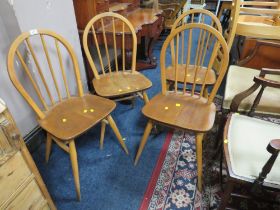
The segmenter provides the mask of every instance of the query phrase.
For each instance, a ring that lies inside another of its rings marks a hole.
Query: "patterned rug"
[[[219,181],[219,158],[211,159],[214,155],[215,148],[214,147],[217,136],[218,127],[216,123],[213,128],[205,137],[203,145],[203,174],[204,190],[202,194],[196,189],[197,175],[196,167],[195,138],[194,133],[176,131],[173,133],[169,133],[166,140],[151,178],[139,210],[171,209],[195,209],[199,210],[210,209],[217,209],[219,205],[222,194],[221,187]],[[268,206],[268,203],[252,203],[248,204],[246,200],[235,199],[233,204],[238,209],[279,209],[279,207]],[[219,112],[221,105],[221,99],[217,99],[215,102]],[[271,118],[266,118],[265,120],[274,121],[272,122],[280,123],[279,119]],[[226,178],[226,170],[224,165],[223,174],[224,178]],[[217,116],[216,122],[219,121],[220,112]],[[244,191],[245,189],[241,188],[240,190]]]

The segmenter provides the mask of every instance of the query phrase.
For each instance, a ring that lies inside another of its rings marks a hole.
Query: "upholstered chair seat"
[[[242,67],[234,65],[231,65],[228,71],[225,92],[223,106],[224,109],[230,109],[230,105],[232,101],[233,97],[240,93],[249,88],[254,84],[253,77],[259,75],[260,71],[255,69]],[[271,113],[280,115],[280,106],[279,108],[280,100],[280,89],[276,88],[266,87],[261,98],[260,102],[257,107],[256,113],[271,114]],[[246,111],[250,110],[254,100],[256,97],[260,89],[260,88],[243,100],[239,106],[239,111]],[[280,81],[280,75],[266,75],[265,77],[276,81]]]
[[[258,177],[263,167],[271,155],[266,149],[267,146],[272,139],[278,139],[280,136],[280,125],[262,120],[242,115],[236,114],[232,114],[228,130],[228,149],[230,160],[232,172],[237,176],[244,177],[253,181]],[[266,176],[265,183],[275,184],[280,185],[280,157],[278,157],[275,162],[270,173]]]

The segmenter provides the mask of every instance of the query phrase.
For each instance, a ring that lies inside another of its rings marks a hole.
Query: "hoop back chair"
[[[167,38],[163,45],[160,56],[162,92],[152,98],[148,104],[143,107],[142,111],[145,116],[149,119],[144,132],[135,160],[135,165],[138,162],[154,123],[159,123],[168,127],[196,132],[196,148],[198,171],[198,189],[202,190],[202,143],[204,134],[212,128],[215,119],[216,109],[213,100],[224,76],[227,68],[229,58],[227,45],[221,34],[214,28],[204,24],[192,23],[181,26],[173,31]],[[179,64],[181,57],[180,53],[184,52],[184,60],[187,64],[184,70],[184,81],[182,90],[179,89],[180,85],[177,79],[175,81],[175,85],[174,90],[169,91],[166,84],[166,75],[167,61],[166,57],[169,57],[167,52],[174,43],[175,51],[175,59],[174,77],[178,78]],[[203,95],[206,84],[206,79],[210,72],[216,58],[218,50],[220,47],[223,54],[219,71],[220,72],[212,89],[207,96]],[[190,84],[187,79],[188,72],[190,68],[187,68],[192,64],[195,71],[193,80]],[[211,46],[205,43],[209,34],[214,38]],[[200,68],[205,68],[204,75],[197,75]],[[183,46],[182,42],[187,42],[184,44],[186,51],[181,50],[178,46]],[[198,40],[195,39],[197,33],[202,33]],[[181,33],[188,34],[188,38],[186,40]],[[190,91],[186,91],[186,87],[191,85]],[[206,57],[207,50],[209,54]],[[200,76],[200,81],[198,80],[198,76]]]
[[[203,23],[208,24],[214,27],[215,28],[221,33],[222,33],[222,27],[220,22],[216,16],[211,12],[207,10],[201,9],[193,9],[186,12],[185,12],[177,18],[173,25],[171,29],[171,31],[175,30],[177,27],[185,24],[189,24],[185,19],[190,16],[190,23],[195,23],[195,15],[198,15],[197,22],[198,23]],[[172,43],[171,48],[172,65],[168,67],[167,68],[166,72],[166,76],[168,83],[169,84],[173,84],[175,80],[173,72],[175,72],[173,70],[175,62],[174,50],[174,46]],[[179,64],[178,69],[178,74],[177,79],[179,83],[184,83],[184,70],[186,65],[187,64],[183,62],[183,57],[181,57],[181,64]],[[206,86],[209,85],[213,85],[215,82],[216,77],[216,73],[212,68],[206,80]],[[193,68],[189,68],[187,80],[190,82],[193,80],[195,71]],[[212,40],[212,38],[209,33],[207,38],[206,43],[210,45]],[[198,74],[204,74],[205,68],[204,70],[203,68],[199,70]],[[209,17],[211,22],[207,22]],[[182,45],[182,50],[184,50],[184,45]],[[182,32],[182,36],[184,37],[184,32]],[[221,54],[220,51],[219,54]]]
[[[80,189],[79,174],[76,149],[75,144],[75,138],[82,134],[96,124],[102,122],[101,142],[104,138],[105,124],[107,121],[111,126],[126,154],[128,152],[117,127],[113,119],[110,114],[116,106],[113,101],[92,95],[84,94],[81,81],[77,58],[70,44],[61,36],[49,30],[30,30],[32,31],[23,33],[17,37],[11,46],[8,55],[8,73],[13,84],[38,116],[38,122],[43,129],[47,132],[46,151],[46,161],[48,162],[52,144],[54,140],[60,148],[69,153],[73,172],[77,196],[80,201]],[[72,66],[75,79],[73,83],[77,88],[76,92],[71,90],[70,81],[71,68],[67,64]],[[22,78],[27,78],[29,82],[30,88],[22,83]],[[69,59],[65,62],[63,51],[69,55]]]
[[[134,29],[131,23],[124,17],[119,14],[110,12],[106,12],[98,15],[91,19],[84,30],[83,39],[83,45],[87,59],[95,77],[92,82],[96,92],[99,95],[108,98],[121,98],[121,100],[135,97],[136,95],[141,97],[146,104],[148,101],[148,97],[145,90],[151,87],[152,83],[142,74],[136,71],[136,62],[137,40],[136,32],[138,32],[138,28]],[[91,55],[88,43],[92,41],[96,48],[98,60],[93,60],[94,56]],[[108,73],[105,69],[105,64],[102,57],[102,50],[100,45],[104,45],[106,61],[108,66]],[[99,73],[96,63],[99,61],[101,71]],[[111,63],[111,58],[114,58],[114,64]]]

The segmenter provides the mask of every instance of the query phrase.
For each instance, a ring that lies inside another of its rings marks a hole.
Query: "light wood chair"
[[[75,143],[75,138],[82,134],[96,124],[102,121],[101,136],[100,142],[103,142],[106,123],[109,123],[117,137],[118,141],[128,155],[128,151],[120,133],[113,119],[110,114],[114,109],[116,105],[113,101],[92,95],[84,94],[81,81],[77,58],[70,44],[61,36],[49,30],[30,30],[32,31],[23,33],[15,39],[10,48],[8,55],[8,72],[11,80],[16,88],[36,113],[38,117],[38,122],[43,129],[47,132],[46,151],[46,161],[48,162],[53,140],[60,147],[69,154],[73,171],[77,197],[80,201],[80,188],[78,164]],[[69,55],[68,62],[63,59],[64,52]],[[22,78],[25,78],[30,84],[22,83]],[[70,85],[71,77],[70,77],[72,71],[72,78],[74,83]],[[73,71],[68,70],[72,65]],[[42,63],[46,64],[44,69]],[[75,92],[73,86],[77,89]],[[57,65],[54,65],[55,61]]]
[[[245,1],[236,0],[232,5],[230,28],[230,32],[228,33],[231,37],[231,46],[235,36],[237,35],[255,38],[274,40],[280,40],[280,26],[278,26],[278,16],[280,13],[280,1],[275,2]],[[239,93],[251,87],[253,83],[253,77],[259,75],[259,69],[248,68],[244,67],[248,61],[254,57],[254,50],[248,58],[238,61],[238,65],[231,65],[228,71],[223,104],[223,110],[229,110],[233,97]],[[278,98],[279,90],[268,88],[264,92],[263,100],[260,101],[260,106],[258,106],[257,112],[267,114],[271,113],[275,114],[276,113],[280,114],[280,111],[274,112],[278,109],[275,102]],[[248,111],[248,107],[253,103],[260,89],[256,89],[256,91],[242,102],[239,108],[243,111]],[[278,80],[280,75],[269,75],[270,79]],[[279,48],[279,44],[275,43],[274,46]],[[271,45],[269,42],[267,45]]]
[[[265,2],[257,1],[248,1],[236,0],[232,5],[232,11],[234,15],[237,20],[234,27],[236,27],[236,35],[246,36],[251,37],[266,39],[280,39],[280,22],[279,18],[280,14],[280,1],[263,1]]]
[[[137,43],[136,30],[128,20],[124,17],[118,14],[110,12],[108,12],[97,15],[89,21],[84,31],[83,38],[83,46],[89,63],[95,77],[92,82],[97,94],[103,97],[116,99],[116,101],[130,99],[139,96],[147,103],[149,99],[147,95],[146,90],[152,86],[152,82],[142,74],[136,71],[136,59]],[[92,56],[87,42],[92,41],[96,48],[98,56]],[[99,60],[100,70],[97,69],[97,58],[94,63],[94,57],[98,57]],[[105,53],[105,59],[102,55],[101,45],[103,45]],[[106,60],[108,67],[108,72],[106,72],[105,65]],[[111,62],[113,57],[113,65]]]
[[[229,57],[227,45],[221,33],[212,27],[204,24],[192,23],[181,26],[174,30],[167,38],[163,45],[160,56],[161,72],[161,77],[162,91],[152,99],[142,110],[143,114],[149,119],[139,146],[135,161],[136,166],[146,143],[149,135],[154,124],[158,123],[168,127],[196,132],[196,147],[198,174],[198,188],[202,191],[202,145],[204,134],[212,128],[215,119],[216,109],[213,100],[224,76],[227,68]],[[168,91],[166,84],[166,66],[167,62],[171,62],[166,59],[170,44],[175,46],[175,62],[174,74],[176,79],[178,75],[179,64],[181,57],[180,53],[184,55],[187,64],[185,70],[183,88],[181,92],[178,87],[180,83],[175,79],[175,86],[173,91]],[[207,97],[203,95],[206,84],[206,78],[210,75],[211,69],[217,56],[218,48],[223,54],[218,76],[212,90]],[[188,73],[191,68],[196,69],[192,83],[188,82],[187,77]],[[206,39],[210,34],[213,38],[212,46],[206,45]],[[194,31],[202,33],[198,40],[194,35]],[[198,74],[199,70],[205,68],[204,74]],[[181,33],[188,34],[188,39],[185,39]],[[186,87],[191,85],[190,91],[186,91]],[[205,55],[208,50],[209,56],[208,60]],[[179,46],[183,47],[180,50]],[[182,42],[186,42],[184,45]]]
[[[185,12],[177,18],[173,25],[171,29],[171,31],[175,30],[178,26],[180,26],[184,24],[188,24],[186,18],[190,18],[190,23],[195,23],[196,20],[199,23],[205,23],[210,20],[208,24],[212,26],[216,29],[221,33],[222,33],[222,27],[220,22],[216,16],[211,12],[207,10],[201,9],[193,9],[186,12]],[[166,78],[168,82],[168,86],[169,86],[173,85],[175,81],[174,68],[175,66],[174,45],[171,45],[171,49],[172,65],[168,66],[166,69]],[[181,64],[178,65],[178,70],[177,81],[180,83],[184,83],[184,75],[186,64],[183,60],[181,60]],[[215,84],[216,78],[216,73],[214,69],[210,70],[209,75],[206,79],[206,86],[205,91],[207,90],[207,86]],[[195,72],[194,68],[190,67],[188,71],[187,83],[188,82],[192,82],[194,77]],[[208,36],[206,41],[206,45],[210,44],[212,40],[212,36]],[[204,75],[206,70],[206,69],[203,68],[199,70],[198,75]],[[201,84],[202,81],[199,81],[196,83]],[[184,36],[184,33],[182,33],[182,36]],[[183,59],[183,57],[180,58]],[[194,17],[197,16],[196,18]],[[182,48],[184,47],[183,45]]]

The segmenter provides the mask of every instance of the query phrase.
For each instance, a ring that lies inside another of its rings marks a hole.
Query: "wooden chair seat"
[[[216,66],[221,65],[217,62],[211,70],[206,74],[207,68],[203,65],[197,65],[196,63],[197,68],[195,69],[193,63],[189,63],[187,70],[185,68],[187,64],[187,60],[185,60],[183,56],[176,58],[178,59],[177,72],[177,78],[175,78],[175,62],[175,47],[172,43],[171,48],[172,65],[166,68],[166,79],[171,82],[177,81],[179,83],[185,83],[185,71],[187,71],[187,80],[186,82],[190,84],[197,83],[195,84],[200,85],[204,83],[204,78],[206,75],[205,85],[207,86],[215,84],[216,80],[216,74],[214,70]],[[171,31],[175,30],[180,26],[185,24],[189,24],[189,19],[193,23],[195,22],[202,23],[213,26],[216,29],[222,34],[222,28],[220,22],[215,15],[211,12],[207,10],[201,9],[190,9],[185,12],[177,18],[172,27]],[[211,39],[209,35],[208,37],[204,37],[205,44],[211,44]],[[202,55],[202,50],[200,56],[199,54],[200,59],[205,60],[206,50]],[[181,55],[183,55],[185,48],[183,44],[180,50],[182,51]],[[198,60],[194,62],[202,62]],[[194,81],[194,77],[196,77],[196,81]],[[187,5],[191,4],[189,2]]]
[[[249,36],[257,38],[272,39],[280,39],[280,35],[279,30],[280,32],[280,26],[277,26],[272,16],[262,16],[244,15],[240,15],[238,19],[236,30],[236,34],[244,36]]]
[[[237,114],[232,114],[229,124],[227,136],[227,151],[229,155],[229,161],[227,161],[228,166],[230,166],[233,175],[241,177],[242,181],[245,178],[252,182],[258,177],[260,172],[267,161],[271,155],[266,149],[271,139],[275,139],[279,138],[280,129],[280,125],[275,124],[270,122],[246,116]],[[264,181],[264,185],[277,184],[280,188],[280,158],[278,157],[270,172],[267,177]]]
[[[55,106],[47,113],[45,118],[39,121],[39,123],[43,129],[50,133],[55,137],[62,140],[69,140],[75,138],[89,129],[96,124],[109,115],[116,106],[115,102],[98,96],[90,95],[85,95],[82,97],[74,97],[64,101]],[[71,109],[68,108],[71,107]]]
[[[97,15],[90,20],[85,29],[83,37],[83,44],[86,56],[93,72],[94,78],[92,81],[94,88],[98,95],[109,98],[119,100],[117,101],[132,99],[139,96],[147,103],[148,101],[148,96],[145,90],[152,86],[152,84],[145,76],[138,72],[136,72],[136,61],[137,39],[136,32],[142,28],[142,31],[147,32],[147,27],[142,27],[143,22],[148,25],[159,18],[155,15],[157,11],[150,12],[152,11],[149,9],[140,9],[128,14],[130,21],[121,15],[113,12],[108,12]],[[90,32],[93,34],[93,40],[98,56],[91,54],[88,44]],[[100,49],[101,42],[104,44],[108,66],[108,71],[105,69]],[[95,64],[99,60],[101,69],[97,69]],[[96,30],[101,32],[98,40],[97,38]],[[114,51],[113,56],[108,55],[110,50]],[[112,58],[114,58],[115,63],[111,63]],[[129,39],[127,36],[129,33]]]
[[[105,97],[117,97],[126,95],[141,91],[143,91],[151,87],[152,86],[152,82],[146,78],[143,74],[140,73],[135,71],[132,73],[127,71],[123,72],[119,71],[120,72],[113,72],[110,74],[100,75],[100,79],[93,79],[93,84],[98,95]]]
[[[187,82],[193,83],[195,72],[197,73],[196,82],[196,84],[200,85],[203,84],[204,80],[205,73],[207,69],[206,67],[199,67],[197,71],[196,70],[193,65],[189,65],[187,73]],[[178,68],[177,77],[177,82],[182,83],[184,83],[185,74],[185,70],[186,64],[179,64],[177,68]],[[216,80],[216,75],[214,70],[212,68],[208,74],[207,73],[206,82],[205,80],[206,85],[211,85],[215,84]],[[175,69],[173,66],[169,66],[166,70],[166,79],[170,81],[175,81]]]
[[[224,109],[230,109],[230,105],[234,96],[244,91],[251,87],[254,83],[253,78],[259,75],[260,71],[256,69],[249,68],[237,66],[235,65],[231,65],[228,71],[224,97],[223,106]],[[280,114],[279,103],[280,105],[280,89],[270,87],[266,87],[263,94],[258,106],[257,105],[256,113],[269,114]],[[249,111],[258,93],[260,88],[259,89],[243,100],[239,106],[239,111]],[[276,81],[280,81],[280,75],[267,75],[266,78],[271,79]]]
[[[174,94],[164,95],[161,93],[151,99],[149,103],[143,107],[142,111],[145,116],[151,119],[164,124],[164,125],[181,129],[194,131],[205,132],[211,129],[213,125],[215,118],[216,108],[214,103],[207,104],[207,99],[201,97],[195,96]]]

